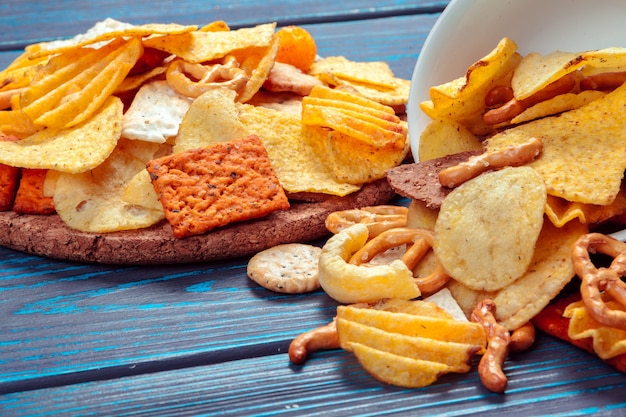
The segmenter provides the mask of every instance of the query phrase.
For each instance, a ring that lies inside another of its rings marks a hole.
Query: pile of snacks
[[[30,45],[0,76],[0,170],[3,180],[0,190],[2,209],[24,214],[56,214],[73,230],[91,233],[105,233],[147,228],[166,219],[178,239],[205,233],[229,223],[258,218],[289,207],[288,199],[297,199],[299,192],[344,197],[370,182],[384,178],[386,169],[399,164],[408,153],[407,124],[395,114],[403,110],[408,98],[408,81],[395,77],[385,62],[357,63],[342,57],[317,58],[315,40],[305,29],[293,26],[277,29],[274,22],[233,31],[221,20],[202,27],[167,24],[132,25],[108,18],[75,38]],[[240,153],[241,139],[257,137],[259,149],[245,155]],[[237,214],[213,223],[213,213],[225,209]],[[268,179],[274,192],[262,194],[261,176]],[[218,154],[230,161],[228,166],[214,163]],[[27,180],[36,169],[37,184]],[[23,194],[30,195],[30,203],[23,205]],[[347,158],[347,152],[358,152],[358,158]],[[25,186],[38,193],[23,193]],[[181,182],[186,186],[171,193]],[[256,180],[247,175],[257,171]]]

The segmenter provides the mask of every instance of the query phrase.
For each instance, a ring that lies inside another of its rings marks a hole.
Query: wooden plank
[[[192,0],[183,0],[173,3],[167,0],[154,0],[150,2],[129,2],[121,0],[107,0],[95,2],[52,2],[10,0],[0,2],[0,50],[19,49],[30,43],[72,36],[85,31],[98,21],[108,17],[135,24],[159,22],[202,25],[214,20],[224,20],[234,28],[270,21],[276,21],[281,25],[353,20],[385,16],[441,12],[448,2],[442,1],[423,0],[410,2],[382,0],[354,0],[338,2],[310,0],[299,1],[289,0],[270,0],[263,2],[248,0],[234,2],[227,0],[214,1],[209,4]]]
[[[285,354],[281,354],[111,380],[9,394],[0,396],[0,408],[4,415],[33,415],[48,414],[125,416],[138,414],[166,416],[199,415],[208,416],[283,415],[365,416],[380,415],[457,416],[468,415],[494,416],[585,415],[604,416],[623,415],[626,411],[626,400],[623,395],[626,384],[626,376],[603,364],[587,353],[544,335],[532,350],[514,357],[505,363],[509,384],[506,395],[490,393],[481,386],[475,368],[468,374],[446,375],[433,385],[422,389],[404,389],[380,384],[365,372],[351,354],[338,350],[315,353],[303,367],[290,365]]]

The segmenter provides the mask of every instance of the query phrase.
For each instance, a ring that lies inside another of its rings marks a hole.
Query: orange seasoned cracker
[[[219,142],[204,148],[189,150],[150,161],[147,166],[154,187],[164,208],[166,218],[172,227],[174,235],[179,238],[205,233],[213,229],[234,222],[262,217],[275,211],[289,209],[289,203],[283,189],[280,185],[262,142],[255,134],[244,138],[225,142]]]
[[[3,164],[0,164],[0,211],[4,211],[11,210],[14,202],[15,195],[19,182],[20,169],[18,168]]]
[[[13,211],[17,213],[28,214],[51,214],[55,213],[53,198],[45,196],[43,192],[44,184],[48,170],[44,169],[22,169],[21,177],[13,206]]]

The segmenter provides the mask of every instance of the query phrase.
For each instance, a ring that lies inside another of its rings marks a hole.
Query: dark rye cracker
[[[259,137],[254,134],[246,137],[225,142],[219,142],[203,148],[190,150],[149,161],[147,167],[151,180],[165,213],[165,217],[172,226],[175,238],[185,238],[192,235],[203,234],[213,229],[235,222],[262,217],[275,211],[289,209],[289,202],[272,166],[267,153]]]
[[[175,238],[170,225],[165,221],[147,229],[101,234],[87,233],[69,229],[57,215],[21,215],[12,211],[0,212],[0,245],[23,252],[58,259],[92,263],[138,265],[202,262],[219,260],[251,255],[263,250],[283,243],[311,241],[329,235],[325,225],[325,219],[331,212],[387,203],[394,197],[395,193],[386,180],[382,179],[365,185],[361,190],[344,197],[335,197],[316,203],[292,203],[289,210],[277,211],[263,218],[231,224],[202,235],[197,235],[182,239]]]
[[[388,181],[391,186],[399,195],[423,202],[429,209],[439,209],[444,199],[453,189],[444,187],[440,183],[438,177],[439,172],[449,167],[454,166],[469,159],[472,156],[481,154],[481,151],[468,151],[430,160],[416,163],[400,165],[387,171],[386,175]]]

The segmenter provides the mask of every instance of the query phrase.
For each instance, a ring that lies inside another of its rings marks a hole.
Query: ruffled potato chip
[[[96,167],[106,160],[115,147],[121,135],[123,105],[120,99],[115,97],[110,97],[95,115],[81,124],[67,129],[45,129],[17,142],[0,141],[0,163],[18,167],[48,169],[70,173],[78,173],[87,171]]]

